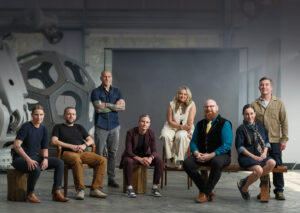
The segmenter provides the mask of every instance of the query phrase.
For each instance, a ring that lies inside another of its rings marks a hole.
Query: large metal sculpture
[[[28,120],[29,114],[25,98],[27,95],[27,90],[23,80],[23,78],[19,69],[15,55],[4,45],[0,49],[0,68],[1,72],[0,85],[0,141],[1,147],[7,142],[14,140],[16,132],[24,122]]]
[[[65,56],[52,52],[42,51],[34,52],[19,58],[20,71],[17,58],[2,41],[10,36],[12,32],[39,32],[43,34],[51,44],[57,43],[63,38],[63,34],[57,27],[57,19],[53,16],[45,16],[43,12],[37,7],[32,9],[23,13],[18,17],[12,17],[11,22],[4,25],[0,25],[0,125],[0,169],[5,169],[10,167],[11,159],[9,146],[15,139],[16,133],[23,123],[30,119],[30,107],[38,103],[44,106],[46,114],[45,123],[50,132],[55,123],[63,122],[62,115],[64,106],[74,106],[78,113],[78,122],[89,129],[92,125],[92,116],[89,112],[93,111],[89,100],[90,92],[94,87],[94,83],[86,71],[74,61]]]
[[[77,113],[77,122],[89,129],[92,127],[92,115],[90,114],[92,107],[90,104],[90,94],[95,85],[93,81],[85,69],[80,66],[73,60],[63,55],[49,51],[37,51],[18,58],[19,64],[28,93],[28,105],[30,110],[37,102],[45,108],[46,116],[44,120],[44,123],[50,131],[55,124],[64,122],[63,116],[63,111],[66,106],[75,106]]]

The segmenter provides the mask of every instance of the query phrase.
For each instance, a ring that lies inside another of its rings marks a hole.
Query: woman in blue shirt
[[[12,165],[18,170],[25,173],[28,173],[27,188],[27,199],[29,202],[40,203],[40,200],[35,196],[34,192],[34,188],[37,181],[40,175],[41,171],[48,169],[55,169],[54,176],[54,183],[52,189],[52,197],[53,201],[65,202],[69,200],[62,195],[60,190],[61,186],[64,168],[64,164],[62,160],[54,157],[48,157],[48,133],[46,127],[42,124],[44,117],[44,110],[42,106],[36,105],[33,109],[31,114],[33,119],[29,122],[24,123],[18,132],[13,146],[14,151],[13,156],[13,161]],[[42,152],[42,156],[36,155],[41,147]]]
[[[241,167],[245,168],[252,171],[251,175],[245,178],[238,181],[237,184],[238,188],[241,193],[243,199],[248,200],[250,199],[250,195],[248,191],[248,187],[262,176],[270,173],[275,166],[276,162],[268,156],[268,152],[270,145],[267,131],[261,123],[255,121],[256,114],[254,109],[249,103],[243,107],[243,112],[244,120],[242,125],[237,129],[236,133],[235,144],[238,154],[238,161]]]

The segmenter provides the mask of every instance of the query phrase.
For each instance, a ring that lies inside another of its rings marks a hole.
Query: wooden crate
[[[26,201],[27,193],[27,182],[28,174],[20,172],[20,171],[13,169],[8,169],[7,172],[7,188],[8,186],[7,195],[7,200],[12,201]]]
[[[132,185],[134,190],[136,194],[142,194],[147,192],[147,182],[148,168],[144,166],[140,165],[135,165],[133,170],[132,181]],[[123,171],[123,191],[125,194],[126,190],[125,176]]]

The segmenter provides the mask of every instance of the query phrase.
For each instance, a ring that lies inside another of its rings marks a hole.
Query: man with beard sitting
[[[183,164],[185,170],[188,175],[195,183],[199,190],[199,195],[196,199],[196,202],[201,203],[213,200],[215,197],[215,193],[214,188],[221,176],[222,168],[230,164],[230,151],[231,149],[233,136],[231,123],[220,115],[218,112],[218,106],[215,100],[210,99],[205,102],[204,107],[205,119],[198,122],[194,131],[190,145],[191,156],[186,159]],[[207,182],[203,181],[198,171],[199,166],[210,166],[211,170]]]
[[[75,198],[75,199],[80,200],[84,200],[84,189],[86,188],[83,182],[83,173],[82,164],[87,164],[93,168],[93,177],[92,184],[90,192],[90,196],[100,198],[104,198],[108,195],[101,191],[104,176],[107,162],[106,158],[97,154],[93,152],[84,152],[90,145],[94,144],[94,141],[83,126],[79,124],[75,124],[76,118],[76,111],[74,107],[66,107],[64,111],[65,123],[55,125],[53,129],[51,141],[52,145],[57,146],[61,146],[63,151],[62,158],[66,164],[70,165],[72,169],[74,181],[75,188],[77,192]]]

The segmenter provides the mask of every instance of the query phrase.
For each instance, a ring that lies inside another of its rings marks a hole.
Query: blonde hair
[[[184,86],[180,86],[182,87],[179,87],[176,93],[176,95],[174,99],[173,100],[175,104],[175,114],[179,108],[180,104],[179,99],[179,94],[181,90],[186,90],[187,94],[187,99],[184,103],[182,107],[182,112],[185,113],[186,109],[192,102],[192,94],[189,88],[190,87]]]

